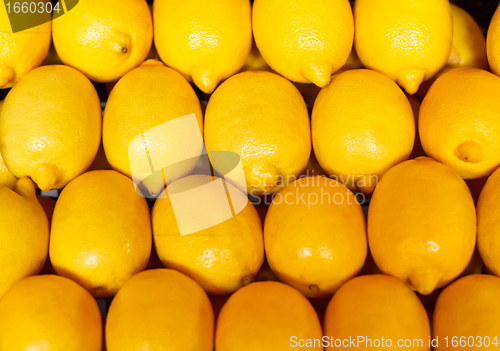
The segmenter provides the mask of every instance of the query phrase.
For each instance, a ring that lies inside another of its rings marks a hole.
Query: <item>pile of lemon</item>
[[[0,110],[0,351],[275,351],[295,349],[333,350],[352,339],[390,340],[392,346],[417,350],[498,347],[500,329],[500,7],[493,16],[486,38],[470,14],[445,0],[356,0],[352,9],[348,0],[168,0],[156,0],[150,8],[145,0],[80,0],[76,6],[52,21],[13,34],[6,7],[0,6],[0,88],[10,88]],[[204,198],[217,199],[224,188],[224,201],[201,205],[187,223],[196,229],[207,220],[217,223],[185,234],[178,220],[178,193],[195,204],[202,191]],[[131,157],[144,163],[168,157],[183,161],[158,182],[147,177],[149,167],[134,173]],[[153,132],[158,126],[190,114],[200,138],[174,133],[167,137]],[[212,151],[237,153],[244,178],[217,167]],[[225,181],[199,170],[205,148],[215,170],[226,174]],[[40,195],[60,189],[57,201]],[[244,199],[241,208],[234,207],[234,198]],[[369,203],[367,221],[362,210]],[[358,347],[372,349],[366,342]]]

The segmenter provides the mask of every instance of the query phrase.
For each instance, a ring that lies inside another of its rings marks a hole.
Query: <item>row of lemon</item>
[[[224,1],[220,0],[208,2],[193,0],[175,4],[167,0],[155,0],[151,13],[145,0],[109,1],[105,6],[98,2],[89,0],[80,2],[63,15],[54,16],[53,24],[47,23],[23,32],[28,35],[12,34],[7,41],[13,50],[7,54],[2,73],[2,87],[10,87],[26,73],[41,63],[47,54],[52,33],[55,49],[64,63],[78,69],[93,81],[104,82],[117,80],[127,72],[136,67],[147,57],[153,38],[162,60],[169,66],[181,72],[206,93],[211,93],[221,80],[228,78],[240,70],[251,47],[252,34],[264,58],[275,71],[295,82],[312,83],[322,87],[329,84],[331,75],[343,66],[354,43],[360,59],[366,67],[385,73],[413,95],[421,82],[431,78],[444,66],[452,49],[453,21],[448,0],[424,1],[417,4],[408,0],[395,3],[377,0],[356,0],[353,12],[347,0],[295,1],[291,3],[284,1],[256,0],[251,8],[250,0]],[[498,72],[499,56],[499,22],[494,20],[488,40],[488,53],[494,71]],[[7,9],[2,9],[2,26],[10,31]]]
[[[160,56],[167,65],[181,72],[206,93],[211,93],[221,80],[228,78],[240,70],[244,63],[252,44],[252,34],[264,58],[275,71],[295,82],[312,83],[322,87],[329,84],[331,75],[344,65],[354,43],[358,55],[365,67],[382,72],[402,86],[409,94],[414,94],[422,82],[431,78],[445,65],[452,49],[453,23],[449,0],[424,1],[417,4],[409,0],[394,3],[380,0],[357,0],[352,11],[348,0],[321,1],[305,0],[290,2],[284,1],[256,0],[252,8],[249,0],[205,2],[201,0],[189,0],[176,5],[167,0],[155,0],[151,13],[146,2],[141,0],[111,1],[104,6],[99,2],[87,0],[80,2],[63,15],[59,14],[50,22],[21,33],[14,33],[6,40],[13,50],[7,54],[2,73],[2,87],[10,87],[31,69],[41,64],[49,48],[51,34],[58,54],[64,63],[78,69],[93,81],[104,82],[117,80],[145,59],[154,40]],[[499,21],[494,19],[488,38],[488,53],[493,71],[499,71]],[[7,9],[2,9],[2,26],[10,31]]]
[[[500,278],[487,275],[471,275],[460,279],[445,289],[439,296],[432,319],[432,332],[427,314],[422,304],[415,294],[396,278],[384,275],[368,275],[355,278],[344,284],[329,302],[322,326],[311,303],[294,289],[282,283],[269,281],[252,283],[240,289],[227,300],[214,323],[214,311],[206,294],[196,282],[176,270],[154,269],[139,273],[127,281],[111,303],[105,323],[105,349],[109,351],[135,351],[141,349],[199,351],[231,351],[272,351],[293,349],[334,350],[340,347],[368,349],[383,347],[398,347],[410,350],[443,350],[468,347],[489,349],[498,347]],[[101,317],[97,304],[88,292],[69,279],[53,275],[44,275],[26,278],[15,284],[0,301],[0,348],[7,350],[43,349],[85,351],[100,351],[103,340]]]
[[[192,277],[210,294],[220,295],[232,293],[255,278],[264,258],[264,249],[271,268],[280,280],[294,287],[308,297],[330,297],[341,284],[358,274],[366,259],[368,243],[376,265],[382,272],[397,277],[413,289],[425,295],[452,282],[463,272],[471,259],[477,239],[479,252],[487,268],[494,274],[500,274],[499,246],[500,212],[495,205],[499,198],[500,171],[495,172],[486,183],[478,202],[477,213],[467,185],[452,168],[425,156],[404,162],[390,169],[379,182],[370,203],[367,225],[361,208],[353,193],[338,181],[320,176],[300,178],[283,189],[274,197],[264,221],[264,231],[257,211],[244,194],[229,183],[225,184],[233,206],[234,216],[225,212],[228,208],[227,197],[217,193],[222,187],[213,186],[216,178],[206,175],[191,175],[173,182],[167,186],[168,194],[157,198],[150,215],[146,200],[135,191],[132,180],[114,171],[94,171],[85,173],[69,183],[61,193],[51,220],[49,245],[49,223],[36,197],[33,181],[26,177],[17,181],[13,191],[5,187],[0,188],[2,204],[2,245],[6,254],[1,258],[5,268],[0,291],[4,292],[19,279],[40,272],[49,251],[52,265],[57,273],[75,280],[98,298],[113,297],[123,284],[133,275],[145,269],[150,257],[153,235],[156,250],[165,267],[176,269]],[[205,202],[192,209],[199,200],[201,191]]]
[[[378,179],[390,168],[408,158],[414,146],[416,128],[410,103],[395,83],[380,73],[368,70],[347,71],[335,77],[329,86],[321,90],[314,105],[310,124],[304,100],[297,89],[284,78],[269,72],[246,72],[235,75],[222,84],[210,98],[203,123],[200,104],[193,90],[180,74],[156,61],[150,60],[121,79],[110,94],[104,114],[102,139],[107,158],[114,169],[131,177],[132,162],[142,164],[133,177],[144,180],[151,172],[147,158],[160,165],[167,158],[182,160],[192,158],[192,162],[185,162],[165,178],[166,183],[188,174],[197,165],[193,155],[200,154],[203,147],[202,132],[208,152],[223,150],[239,154],[247,180],[229,179],[254,196],[278,192],[290,177],[297,177],[307,165],[312,144],[317,159],[328,175],[344,179],[351,189],[371,194]],[[0,117],[0,149],[5,166],[12,176],[2,183],[12,185],[15,177],[30,176],[42,190],[59,189],[87,169],[96,155],[101,138],[101,115],[100,104],[94,88],[82,74],[68,66],[43,66],[27,74],[7,95]],[[500,163],[500,99],[500,78],[483,70],[472,68],[459,68],[447,72],[435,82],[423,101],[418,122],[419,139],[426,154],[452,167],[464,180],[488,176]],[[195,114],[200,127],[163,135],[149,131],[158,126],[189,114]],[[146,185],[150,193],[159,194],[158,184]],[[2,167],[4,177],[8,177],[6,170]]]

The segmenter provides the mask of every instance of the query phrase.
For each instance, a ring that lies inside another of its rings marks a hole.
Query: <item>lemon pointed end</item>
[[[408,94],[412,95],[417,92],[420,85],[423,81],[425,76],[424,71],[420,70],[411,69],[400,72],[396,80],[397,84],[401,86]]]
[[[455,154],[461,161],[469,163],[477,163],[481,162],[484,158],[484,152],[482,146],[478,143],[474,141],[466,141],[457,146],[455,150]]]
[[[312,62],[314,63],[307,64],[302,67],[302,73],[305,79],[319,87],[324,87],[330,84],[332,72],[331,64],[326,63],[322,62]]]
[[[410,274],[409,279],[410,283],[414,290],[423,295],[428,295],[433,292],[436,288],[440,280],[442,275],[434,270],[430,272],[414,272]]]
[[[0,88],[7,88],[12,86],[14,82],[15,72],[13,68],[11,67],[0,67]]]
[[[200,74],[194,74],[192,75],[192,79],[195,85],[206,94],[211,94],[215,89],[219,83],[221,79],[214,77],[211,73],[207,71]]]
[[[264,166],[263,166],[252,169],[250,176],[252,183],[253,187],[259,190],[263,194],[270,194],[279,184],[279,177],[277,171],[275,167],[270,165]]]
[[[38,186],[42,191],[48,191],[52,189],[57,182],[57,178],[55,170],[54,170],[50,168],[40,168],[35,174],[31,176],[33,180]]]
[[[35,187],[33,182],[30,178],[26,177],[22,177],[15,183],[14,187],[14,191],[21,196],[26,198],[35,197]]]
[[[357,183],[358,190],[365,195],[370,195],[375,189],[378,183],[379,178],[375,175],[363,175],[358,178]]]

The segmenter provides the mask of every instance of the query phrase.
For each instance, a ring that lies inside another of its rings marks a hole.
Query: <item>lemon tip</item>
[[[420,85],[423,81],[425,76],[424,71],[416,69],[408,69],[410,70],[405,70],[399,73],[396,80],[397,84],[401,86],[407,93],[411,95],[415,94],[418,90]]]
[[[201,74],[194,74],[192,75],[192,79],[195,85],[206,94],[210,94],[214,91],[218,84],[220,80],[221,79],[215,78],[212,73],[207,72],[205,72]]]
[[[306,80],[316,85],[321,88],[327,86],[331,82],[332,69],[331,64],[324,62],[312,62],[314,63],[307,64],[302,67],[302,74]]]
[[[484,157],[483,147],[478,142],[474,141],[467,141],[458,145],[455,151],[455,154],[461,161],[469,163],[478,163],[482,161]]]
[[[409,275],[409,279],[410,283],[414,290],[423,295],[428,295],[433,292],[436,288],[438,283],[441,278],[441,274],[435,271],[429,272],[414,272]]]

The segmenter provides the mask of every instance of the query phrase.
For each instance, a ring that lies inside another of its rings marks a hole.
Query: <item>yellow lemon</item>
[[[106,342],[108,351],[164,350],[169,351],[179,350],[188,351],[213,351],[214,314],[207,295],[197,283],[188,277],[174,270],[160,269],[154,269],[139,273],[127,281],[111,303],[107,317],[106,326]]]
[[[411,153],[414,142],[415,132],[414,119],[411,106],[404,94],[395,83],[381,73],[368,70],[350,70],[336,76],[328,87],[322,89],[315,102],[312,115],[312,137],[315,154],[321,166],[328,174],[353,190],[357,190],[367,194],[371,193],[375,187],[379,178],[391,167],[407,159]]]
[[[362,267],[365,261],[367,250],[366,225],[362,209],[353,193],[339,182],[320,176],[299,178],[276,194],[266,216],[264,231],[266,257],[272,269],[281,281],[292,286],[308,297],[329,297],[345,282],[356,275]]]
[[[203,127],[203,118],[198,98],[190,85],[180,74],[157,61],[149,60],[138,68],[130,72],[119,81],[110,93],[104,113],[103,124],[103,143],[106,156],[111,166],[122,174],[139,179],[145,179],[143,184],[152,195],[158,195],[167,184],[190,173],[196,165],[198,158],[192,155],[200,155],[203,147],[202,137]],[[190,130],[188,126],[165,123],[190,114],[195,114],[199,125]],[[166,170],[158,183],[154,177],[146,179],[153,171],[160,171],[169,162],[173,164],[173,160],[179,161],[178,166]],[[148,160],[158,166],[152,171]],[[136,174],[130,173],[133,165]],[[169,128],[173,133],[165,133]]]
[[[27,73],[31,70],[41,65],[47,55],[51,41],[51,23],[50,21],[32,28],[13,33],[6,6],[0,6],[0,89],[12,87],[16,83]],[[16,3],[10,2],[9,7],[12,14],[14,15],[14,7]],[[18,21],[23,21],[18,17],[12,16]],[[45,0],[41,4],[49,2]],[[17,3],[18,6],[22,4]]]
[[[474,68],[458,68],[448,72],[436,80],[430,89],[421,105],[419,119],[419,130],[421,142],[426,154],[452,167],[463,179],[472,179],[490,175],[500,164],[500,98],[500,78],[486,71]]]
[[[1,153],[0,156],[0,187],[5,186],[9,188],[13,188],[15,184],[17,179],[12,175],[5,165],[2,158]],[[3,104],[4,100],[0,101],[0,111],[1,111]]]
[[[113,297],[124,283],[133,275],[145,269],[150,256],[152,241],[150,215],[146,200],[135,192],[132,180],[114,171],[93,171],[81,175],[65,187],[56,204],[52,222],[49,253],[52,264],[57,274],[64,276],[76,281],[98,298]]]
[[[477,206],[478,226],[477,238],[478,242],[478,247],[482,258],[487,268],[496,275],[500,277],[500,242],[499,238],[500,232],[500,211],[497,205],[500,200],[500,167],[490,176],[480,194]]]
[[[53,19],[53,40],[56,51],[63,63],[81,71],[91,80],[99,82],[107,82],[117,80],[129,71],[141,64],[147,56],[151,46],[153,35],[153,28],[151,14],[147,2],[143,0],[109,0],[104,2],[97,0],[80,0],[76,6],[65,14]]]
[[[302,83],[313,83],[321,87],[328,85],[331,79],[331,75],[341,68],[346,62],[352,47],[354,31],[352,12],[349,2],[345,0],[256,0],[253,5],[253,31],[256,43],[262,55],[272,69],[292,81]]]
[[[246,184],[240,179],[229,174],[226,178],[239,188],[253,195],[262,195],[276,192],[300,174],[306,167],[311,149],[310,126],[306,105],[298,90],[287,80],[273,73],[261,71],[254,71],[240,73],[228,79],[214,92],[209,101],[205,117],[205,139],[207,151],[224,151],[237,153],[240,157],[245,172]],[[217,171],[218,165],[213,164]]]
[[[487,55],[490,67],[492,72],[500,76],[500,5],[495,12],[493,17],[490,23],[487,35]]]
[[[488,64],[486,50],[486,43],[485,38],[480,28],[471,15],[464,10],[454,4],[450,4],[452,13],[453,23],[453,36],[451,52],[447,62],[443,68],[431,79],[422,83],[417,93],[420,98],[423,99],[431,85],[437,78],[453,68],[464,67],[474,67],[486,70],[488,69]]]
[[[397,279],[389,276],[377,274],[357,277],[343,285],[332,298],[327,308],[324,321],[324,332],[329,340],[328,347],[324,350],[335,350],[340,345],[331,340],[341,340],[353,338],[360,342],[358,347],[364,350],[376,350],[381,347],[402,347],[406,350],[430,350],[429,339],[431,332],[428,318],[424,307],[415,293]]]
[[[253,283],[239,290],[230,297],[223,307],[218,318],[215,339],[215,347],[217,351],[283,351],[299,346],[299,340],[304,344],[299,348],[304,348],[306,339],[322,339],[321,326],[316,313],[310,302],[296,290],[284,284],[277,282],[267,281]],[[316,344],[315,347],[309,346],[311,350],[324,350]]]
[[[100,312],[97,303],[87,291],[74,282],[66,278],[53,275],[43,275],[24,279],[13,286],[0,301],[0,350],[19,351],[47,350],[54,351],[100,351],[102,344],[102,325]]]
[[[488,69],[488,64],[486,50],[486,44],[484,36],[480,28],[471,15],[461,8],[453,4],[450,4],[451,8],[453,23],[453,35],[451,52],[445,67],[457,68],[458,67],[474,67],[486,70]]]
[[[500,312],[500,278],[489,275],[474,274],[461,278],[443,290],[439,296],[433,313],[433,338],[439,337],[439,343],[435,349],[439,351],[464,348],[489,350],[496,347],[500,333],[500,323],[498,316]]]
[[[357,54],[365,67],[384,73],[395,81],[411,95],[417,92],[419,86],[422,82],[431,78],[444,66],[450,54],[453,30],[451,10],[448,0],[425,0],[417,2],[410,0],[391,1],[379,0],[357,0],[354,5],[355,37],[354,41]]]
[[[179,71],[205,93],[211,93],[222,79],[226,79],[240,70],[249,52],[252,42],[251,15],[251,6],[249,0],[234,0],[230,1],[220,0],[186,0],[178,2],[167,0],[156,0],[153,7],[154,25],[154,39],[159,54],[165,64]]]
[[[368,236],[370,249],[376,264],[383,273],[397,277],[413,289],[424,295],[430,294],[433,290],[445,286],[459,276],[468,264],[473,254],[476,236],[476,215],[473,201],[466,184],[453,169],[426,156],[401,163],[389,170],[381,180],[372,196],[368,213]]]
[[[155,247],[158,254],[165,267],[175,269],[189,276],[199,283],[210,294],[219,295],[232,293],[244,285],[253,281],[263,261],[264,252],[261,221],[257,212],[244,194],[230,184],[206,175],[194,175],[180,179],[167,186],[165,198],[157,198],[152,211],[153,232]],[[189,207],[193,204],[200,204],[194,209]],[[227,195],[223,187],[227,187]]]
[[[0,277],[0,298],[15,283],[23,278],[40,273],[47,257],[49,241],[49,224],[46,216],[35,195],[35,188],[33,182],[25,177],[17,181],[13,190],[6,187],[0,187],[0,234],[0,246],[2,250],[0,257],[0,264],[3,268]]]
[[[92,162],[98,149],[101,135],[101,109],[98,96],[93,86],[83,74],[69,67],[55,65],[36,68],[23,77],[7,95],[0,116],[0,150],[5,164],[11,173],[18,178],[29,176],[44,191],[61,188],[88,168]]]

